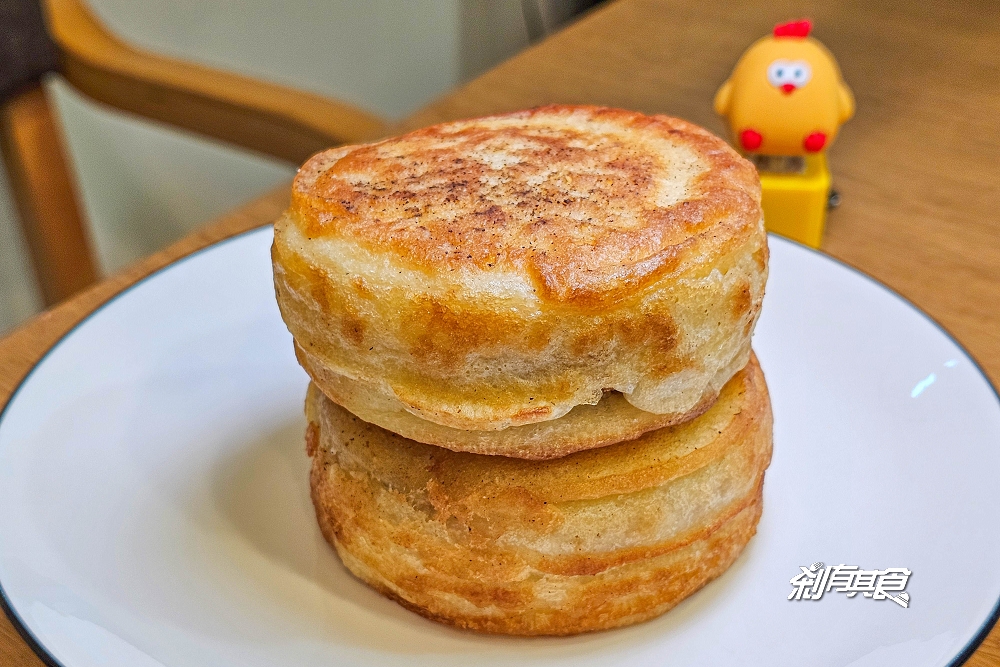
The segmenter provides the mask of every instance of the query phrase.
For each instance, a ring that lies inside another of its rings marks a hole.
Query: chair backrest
[[[58,68],[57,48],[46,31],[41,8],[37,0],[3,0],[0,4],[0,99],[0,142],[14,199],[43,297],[47,305],[55,303],[93,282],[97,276],[91,250],[54,116],[40,83],[42,76]]]
[[[55,303],[94,281],[98,275],[62,145],[58,125],[39,80],[54,67],[75,88],[91,98],[117,108],[298,164],[316,151],[332,146],[369,140],[386,133],[386,124],[376,116],[350,105],[281,86],[161,56],[132,47],[109,32],[79,0],[15,0],[0,0],[0,12],[9,11],[19,17],[20,27],[10,25],[12,60],[26,65],[11,75],[10,95],[0,98],[0,141],[26,239],[46,304]],[[0,54],[5,77],[7,55]],[[1,20],[0,32],[11,22]]]

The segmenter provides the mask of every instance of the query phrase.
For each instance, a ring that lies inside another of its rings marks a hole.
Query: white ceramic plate
[[[939,666],[964,660],[995,620],[1000,583],[1000,408],[993,389],[968,355],[922,313],[877,283],[815,252],[773,237],[771,274],[755,344],[772,392],[775,421],[774,459],[766,477],[764,514],[757,535],[731,570],[665,616],[635,627],[571,638],[524,639],[476,636],[429,622],[382,598],[349,576],[318,532],[308,495],[301,406],[306,382],[274,303],[268,251],[272,232],[267,228],[231,239],[176,263],[117,297],[72,331],[30,374],[0,418],[0,583],[10,615],[45,659],[65,667],[283,665],[681,665]],[[789,601],[790,578],[815,561],[874,569],[908,567],[910,607],[831,591],[818,601]]]

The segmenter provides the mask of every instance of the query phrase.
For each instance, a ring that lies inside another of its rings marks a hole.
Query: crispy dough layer
[[[356,418],[311,386],[307,402],[307,451],[313,459],[311,490],[321,530],[353,573],[384,594],[428,618],[479,631],[520,635],[570,634],[633,624],[664,612],[721,573],[734,561],[754,532],[760,514],[763,476],[771,455],[771,410],[763,375],[755,360],[725,386],[717,402],[701,416],[683,424],[650,432],[635,440],[544,462],[454,452],[409,440]]]
[[[718,138],[682,120],[606,108],[553,106],[512,114],[444,124],[374,144],[331,149],[308,160],[294,181],[291,208],[276,224],[272,255],[278,304],[290,331],[316,367],[364,384],[418,417],[455,429],[494,430],[555,419],[581,404],[596,404],[608,389],[618,391],[635,407],[675,420],[691,415],[702,401],[711,400],[748,358],[750,339],[763,295],[768,255],[755,169]],[[315,372],[312,378],[330,395],[336,394]]]

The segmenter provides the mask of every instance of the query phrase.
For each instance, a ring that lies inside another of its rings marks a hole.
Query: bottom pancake
[[[628,625],[663,613],[728,568],[754,534],[760,514],[763,477],[771,455],[771,410],[763,375],[755,359],[724,387],[715,405],[693,421],[647,433],[635,440],[541,462],[456,452],[411,441],[360,420],[311,387],[307,401],[307,449],[313,460],[310,485],[321,529],[350,571],[379,591],[424,616],[456,626],[486,632],[525,635],[563,635]]]

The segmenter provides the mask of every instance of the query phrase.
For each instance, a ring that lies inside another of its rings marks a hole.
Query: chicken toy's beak
[[[779,87],[785,95],[790,94],[797,89],[796,85],[792,83],[786,83]]]

